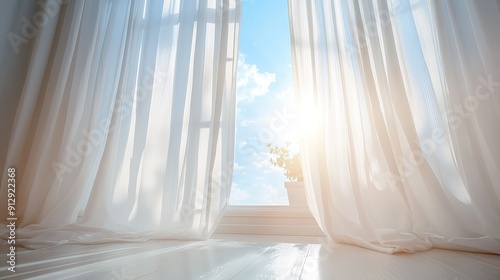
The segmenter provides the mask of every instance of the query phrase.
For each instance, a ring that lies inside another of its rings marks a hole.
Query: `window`
[[[291,142],[291,148],[294,152],[298,152],[296,125],[297,116],[294,104],[293,84],[287,1],[283,0],[254,0],[243,1],[240,37],[240,51],[238,69],[237,98],[236,156],[232,191],[230,205],[288,205],[288,198],[284,184],[286,180],[282,169],[275,167],[269,162],[270,154],[266,144],[283,145],[287,142]]]
[[[230,204],[215,233],[322,236],[324,235],[307,207],[302,205],[301,207],[290,206],[284,184],[287,180],[282,169],[273,166],[270,162],[271,155],[266,145],[283,146],[287,142],[291,143],[289,149],[293,153],[298,153],[298,115],[294,105],[293,81],[287,0],[252,0],[243,2],[240,36],[240,50],[238,66],[237,89],[236,156]]]

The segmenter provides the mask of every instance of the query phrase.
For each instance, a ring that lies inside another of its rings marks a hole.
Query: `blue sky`
[[[269,143],[276,145],[282,145],[286,142],[297,143],[297,137],[294,123],[297,123],[294,104],[290,41],[289,32],[287,0],[243,0],[242,19],[240,34],[240,50],[238,67],[236,147],[235,168],[234,172],[232,192],[230,200],[230,205],[285,205],[289,203],[283,184],[286,180],[281,169],[273,167],[269,162],[270,155],[265,145]]]

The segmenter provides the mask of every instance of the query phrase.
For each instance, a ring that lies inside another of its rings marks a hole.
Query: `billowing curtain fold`
[[[32,247],[73,242],[100,242],[111,239],[178,238],[206,238],[213,232],[227,203],[231,184],[235,125],[235,78],[239,38],[240,2],[235,0],[185,1],[178,0],[90,1],[51,1],[13,4],[4,13],[18,13],[19,18],[12,18],[9,32],[23,33],[21,18],[34,19],[37,12],[47,13],[47,21],[27,43],[20,44],[16,63],[26,65],[10,77],[23,82],[3,81],[8,85],[1,90],[20,94],[15,113],[9,113],[13,123],[5,136],[10,140],[2,148],[7,152],[2,158],[3,168],[16,167],[16,212],[19,243]],[[7,201],[7,176],[2,173],[1,199]],[[2,57],[16,56],[14,48],[2,48]],[[0,210],[2,223],[9,216],[5,206]],[[83,209],[83,217],[76,219]]]
[[[295,86],[298,102],[308,123],[303,129],[301,143],[308,202],[313,214],[327,236],[336,241],[349,243],[388,253],[421,251],[432,247],[500,253],[500,105],[500,55],[497,50],[500,46],[500,11],[498,1],[474,1],[378,0],[344,1],[315,0],[311,1],[289,0],[289,9]]]

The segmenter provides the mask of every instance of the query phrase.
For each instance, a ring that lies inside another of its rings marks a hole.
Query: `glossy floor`
[[[16,273],[6,271],[5,260],[0,263],[0,278],[17,279],[214,279],[400,279],[500,279],[500,255],[478,254],[434,249],[421,253],[388,255],[369,250],[347,245],[325,246],[320,238],[309,237],[217,235],[206,241],[151,241],[143,243],[114,243],[94,245],[69,245],[37,250],[18,249]],[[6,249],[2,244],[2,253]]]

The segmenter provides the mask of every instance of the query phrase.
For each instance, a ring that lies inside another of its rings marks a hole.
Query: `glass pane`
[[[268,143],[274,146],[281,146],[290,141],[289,151],[294,154],[298,151],[296,126],[298,122],[294,103],[288,11],[286,0],[251,0],[243,1],[240,40],[240,51],[238,67],[236,149],[236,161],[234,173],[232,192],[230,200],[230,205],[288,205],[288,199],[284,183],[287,179],[282,168],[276,167],[269,161],[272,156],[269,152]]]

